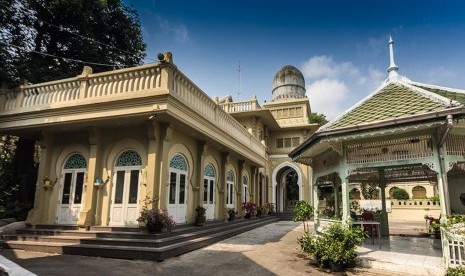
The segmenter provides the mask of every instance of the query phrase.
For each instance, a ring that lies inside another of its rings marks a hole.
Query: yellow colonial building
[[[159,198],[158,205],[168,210],[178,223],[190,223],[194,221],[194,209],[201,204],[207,208],[207,220],[224,220],[227,208],[241,209],[242,201],[252,201],[259,205],[274,203],[279,213],[291,208],[297,200],[311,200],[311,168],[291,161],[287,154],[314,133],[318,126],[310,122],[310,106],[305,94],[304,77],[294,66],[285,66],[274,76],[271,101],[260,106],[255,98],[249,101],[234,102],[230,96],[212,99],[183,74],[174,64],[171,53],[161,54],[159,62],[138,67],[93,74],[91,68],[85,67],[81,75],[72,78],[37,84],[25,85],[14,91],[4,91],[0,97],[0,132],[38,141],[41,150],[38,180],[36,186],[35,203],[26,220],[33,225],[39,224],[136,226],[140,211],[147,199]]]

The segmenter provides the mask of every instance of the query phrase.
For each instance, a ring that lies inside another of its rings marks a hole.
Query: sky
[[[244,101],[256,96],[260,104],[272,99],[272,81],[276,73],[285,65],[293,65],[301,70],[305,78],[306,88],[312,112],[324,113],[330,120],[374,91],[388,76],[386,71],[389,65],[389,36],[393,37],[395,62],[401,75],[415,81],[465,90],[465,1],[396,1],[327,0],[315,1],[279,1],[227,0],[205,1],[154,0],[150,1],[123,0],[138,12],[144,39],[147,44],[146,64],[156,61],[158,52],[172,51],[174,64],[210,97],[231,95],[235,101]],[[238,64],[241,68],[239,82]]]

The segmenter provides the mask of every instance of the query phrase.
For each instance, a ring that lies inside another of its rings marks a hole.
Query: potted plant
[[[334,271],[340,271],[355,265],[355,261],[357,256],[355,252],[356,247],[361,245],[366,236],[365,232],[360,228],[355,228],[350,225],[344,225],[339,222],[330,225],[321,235],[316,236],[307,232],[301,237],[298,240],[302,250],[315,258],[320,267],[327,267]]]
[[[265,207],[267,211],[268,216],[269,215],[275,215],[276,213],[274,203],[267,203],[266,205],[265,203]]]
[[[229,208],[227,209],[228,217],[228,221],[233,221],[237,215],[239,213],[234,209],[236,208]]]
[[[267,214],[267,210],[265,206],[261,206],[257,207],[257,209],[256,216],[259,217],[265,216]]]
[[[441,228],[440,220],[428,215],[426,215],[424,216],[425,220],[429,220],[429,229],[430,233],[434,235],[434,238],[439,239],[441,238],[440,226]]]
[[[139,222],[145,224],[146,228],[149,233],[160,233],[164,230],[171,231],[175,224],[173,217],[169,215],[167,209],[160,209],[157,207],[158,199],[151,200],[147,197],[144,205],[137,220]],[[152,205],[150,209],[149,205]]]
[[[244,218],[250,218],[256,215],[257,209],[255,203],[251,202],[243,202],[242,205],[242,209],[243,209],[245,213]]]
[[[206,208],[203,208],[205,207],[199,205],[195,210],[196,214],[195,221],[195,225],[198,226],[203,226],[205,224],[206,220]]]

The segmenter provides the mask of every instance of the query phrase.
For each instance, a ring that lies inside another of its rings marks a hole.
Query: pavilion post
[[[389,235],[389,228],[388,215],[386,211],[386,196],[385,192],[386,184],[385,173],[384,168],[380,168],[382,169],[379,169],[379,186],[381,193],[381,206],[382,204],[380,227],[381,234],[384,238],[384,236],[388,237]]]

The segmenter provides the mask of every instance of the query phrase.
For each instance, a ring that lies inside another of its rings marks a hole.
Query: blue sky
[[[333,118],[375,90],[387,76],[386,70],[389,64],[388,40],[390,35],[394,38],[395,61],[399,68],[399,73],[415,81],[457,88],[465,89],[465,1],[350,1],[346,0],[296,1],[245,1],[241,0],[193,1],[161,0],[146,1],[124,0],[138,11],[147,47],[147,63],[153,62],[159,52],[171,51],[177,67],[210,96],[232,95],[235,101],[251,99],[256,94],[260,103],[271,100],[271,84],[274,76],[279,69],[288,64],[294,65],[303,72],[312,111],[326,114],[329,118]],[[241,67],[241,93],[238,98],[238,65],[240,61]]]

